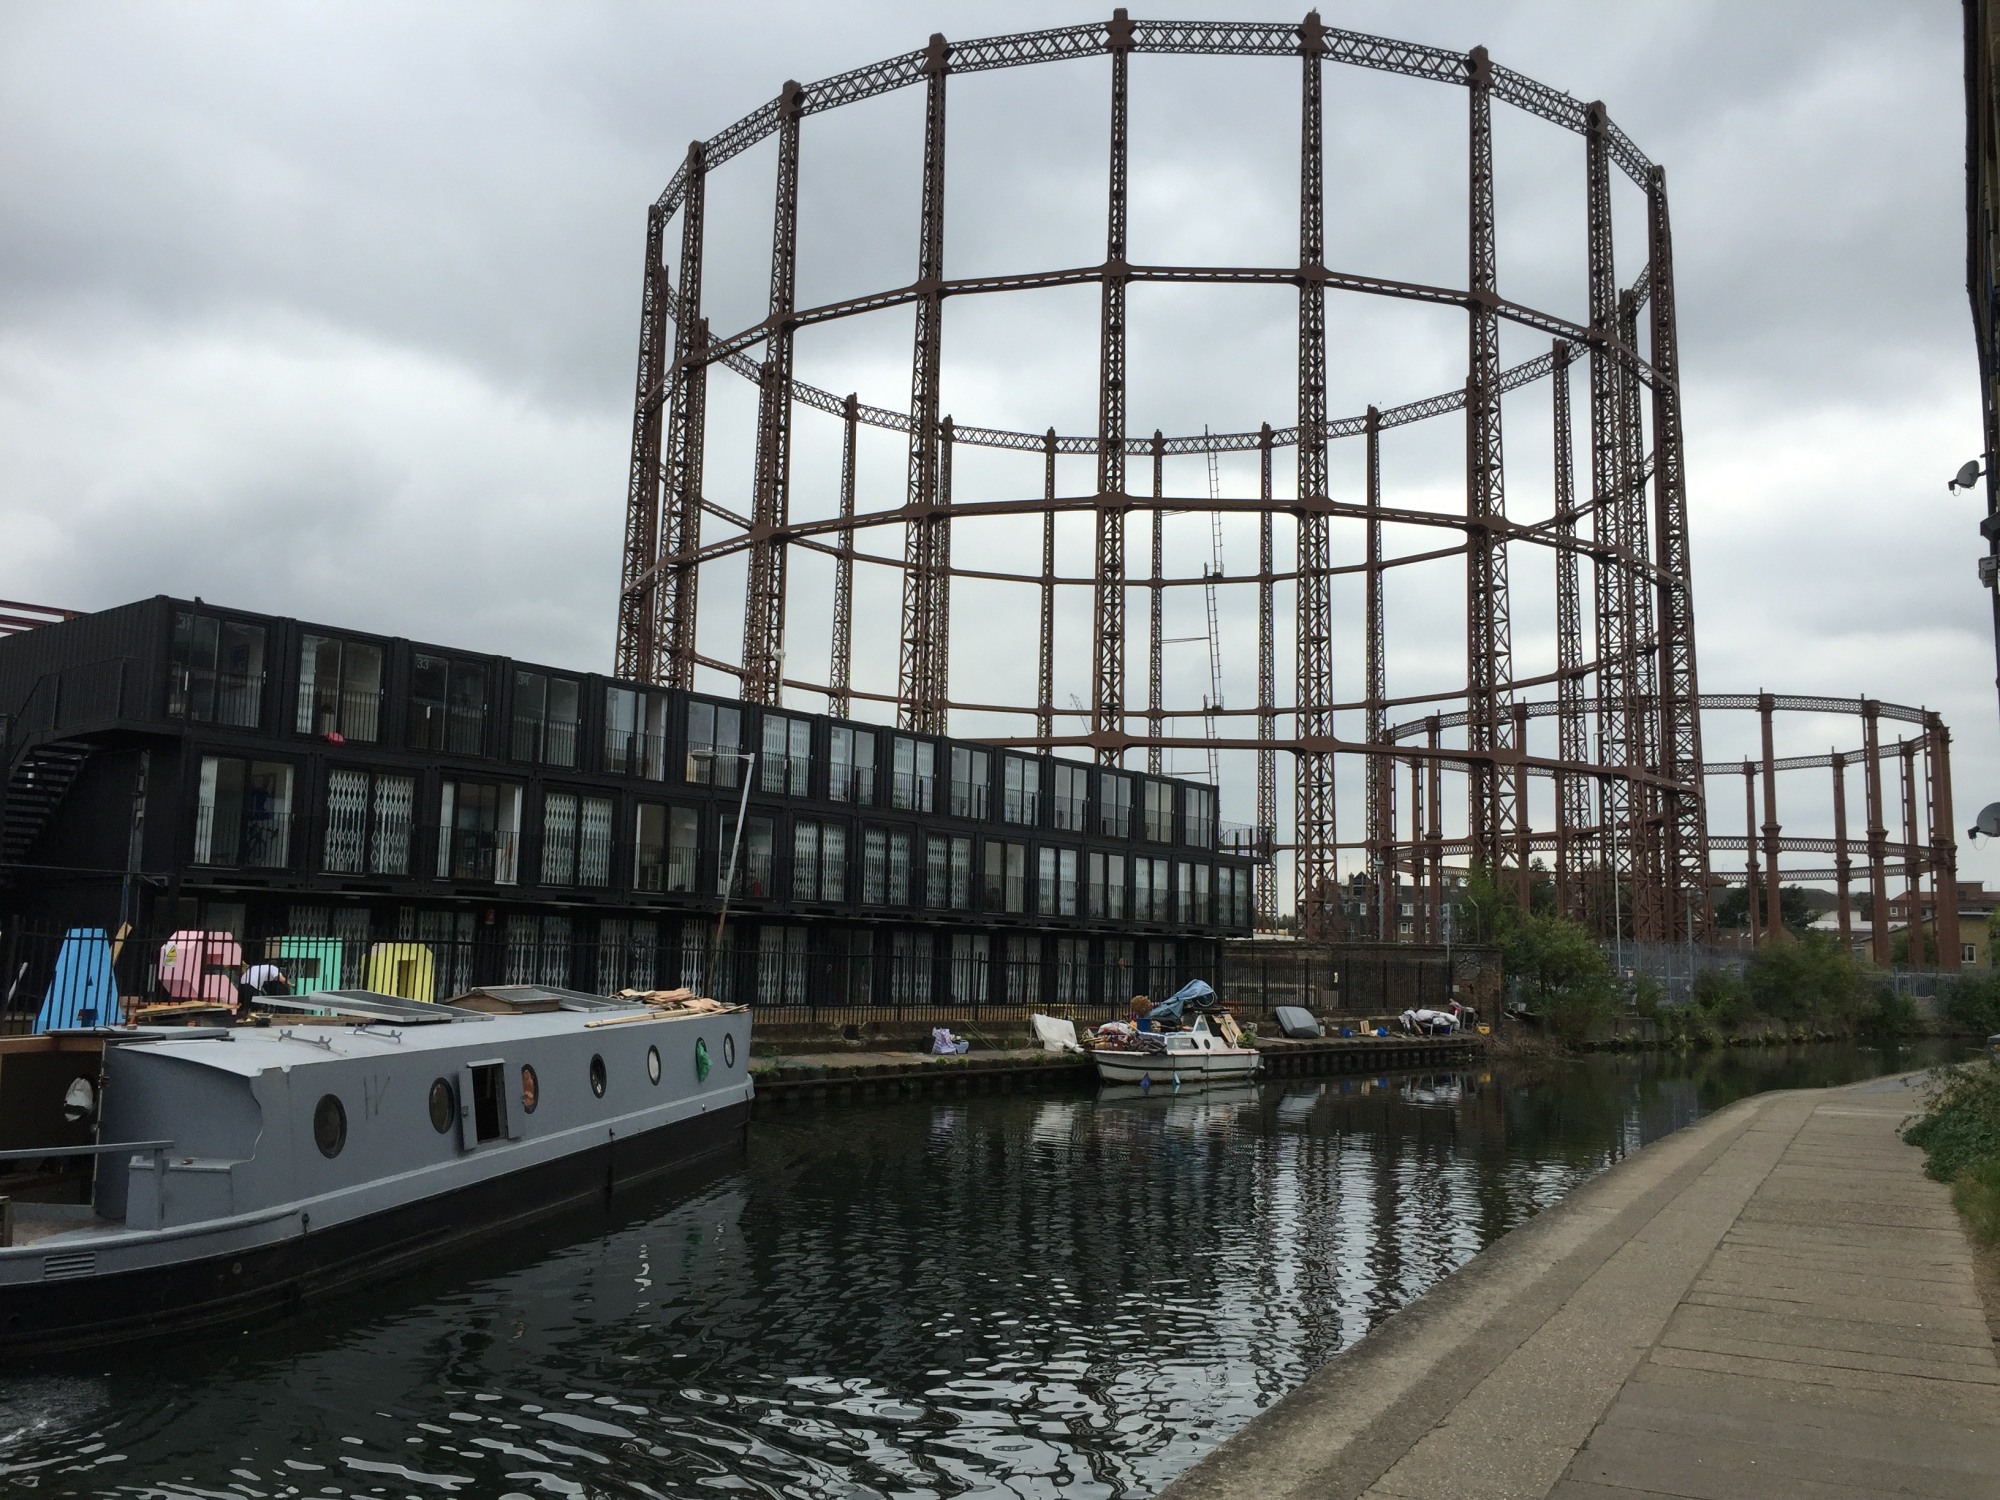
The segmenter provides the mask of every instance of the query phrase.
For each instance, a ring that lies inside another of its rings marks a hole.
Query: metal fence
[[[1629,941],[1606,947],[1615,969],[1627,991],[1641,978],[1659,985],[1663,1002],[1684,1005],[1691,997],[1695,981],[1702,972],[1719,971],[1741,978],[1755,951],[1747,948],[1681,944],[1642,944]],[[1868,986],[1883,986],[1911,999],[1930,1000],[1938,995],[1941,976],[1937,970],[1896,967],[1884,969],[1869,967],[1864,970]]]

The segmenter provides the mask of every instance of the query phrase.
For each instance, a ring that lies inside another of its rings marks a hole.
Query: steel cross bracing
[[[938,435],[942,297],[933,289],[918,302],[914,337],[911,406],[901,650],[898,675],[899,727],[935,733],[944,732],[946,715],[936,674],[937,631],[949,607],[948,583],[938,569],[949,519],[937,506]],[[946,91],[951,52],[942,35],[933,35],[926,51],[927,87],[918,283],[933,286],[942,276],[944,222]]]
[[[1111,86],[1107,184],[1106,272],[1101,283],[1100,360],[1097,494],[1095,508],[1095,553],[1091,722],[1099,763],[1109,766],[1122,763],[1124,742],[1126,441],[1125,436],[1125,280],[1118,270],[1126,261],[1127,225],[1129,27],[1120,26],[1110,38]]]
[[[1298,361],[1297,598],[1297,683],[1294,734],[1301,741],[1333,736],[1333,693],[1327,455],[1325,283],[1309,273],[1323,266],[1324,234],[1322,69],[1326,32],[1314,11],[1297,30],[1302,65]],[[1305,937],[1328,938],[1336,934],[1339,915],[1334,758],[1323,750],[1295,750],[1295,828],[1298,931]]]
[[[795,81],[782,90],[768,316],[772,326],[760,393],[742,659],[741,693],[746,702],[780,703],[786,598],[786,544],[781,530],[789,523],[790,460],[792,401],[793,330],[789,320],[795,303],[798,216],[800,91]]]

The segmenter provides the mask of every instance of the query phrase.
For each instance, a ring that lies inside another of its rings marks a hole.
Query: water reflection
[[[1323,1362],[1486,1244],[1625,1153],[1755,1088],[1836,1082],[1915,1064],[1907,1057],[1820,1048],[1676,1061],[1608,1057],[1526,1072],[1503,1069],[858,1108],[760,1118],[746,1162],[617,1228],[561,1228],[490,1257],[328,1306],[279,1328],[90,1361],[87,1370],[0,1381],[0,1484],[60,1495],[697,1495],[720,1489],[770,1496],[1147,1495]]]

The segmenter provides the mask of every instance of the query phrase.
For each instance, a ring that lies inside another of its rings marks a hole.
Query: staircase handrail
[[[113,726],[124,718],[125,690],[135,659],[127,654],[72,664],[41,674],[18,709],[6,717],[6,733],[0,737],[0,765],[8,780],[32,751],[49,741]]]

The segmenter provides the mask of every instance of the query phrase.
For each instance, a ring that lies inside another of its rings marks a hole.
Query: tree
[[[1764,930],[1764,894],[1761,885],[1754,895],[1745,887],[1729,887],[1722,891],[1713,904],[1714,922],[1722,930],[1747,931],[1755,930]],[[1804,889],[1795,885],[1787,885],[1780,888],[1780,916],[1782,925],[1791,932],[1801,934],[1809,930],[1816,914]]]
[[[1798,942],[1764,946],[1746,965],[1744,979],[1752,1004],[1765,1014],[1782,1020],[1851,1023],[1858,1013],[1864,996],[1861,967],[1837,940],[1825,933],[1809,933]]]
[[[1568,1040],[1582,1040],[1596,1023],[1612,1014],[1614,981],[1606,955],[1591,933],[1582,925],[1550,913],[1517,918],[1510,926],[1504,948],[1507,967],[1532,1009],[1545,1017],[1552,1031]]]

